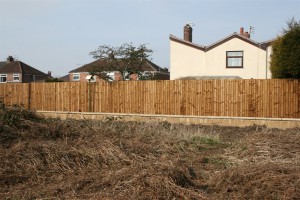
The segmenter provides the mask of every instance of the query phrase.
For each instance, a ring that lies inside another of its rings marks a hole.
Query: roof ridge
[[[148,62],[152,68],[153,69],[157,71],[161,71],[162,68],[163,70],[163,68],[157,65],[148,59],[146,57],[145,61],[146,59],[146,62]]]
[[[274,38],[260,43],[261,44],[269,44],[276,40],[278,38]]]
[[[88,72],[92,69],[93,66],[104,67],[102,61],[105,61],[105,59],[97,59],[97,60],[90,62],[92,63],[85,64],[80,67],[74,69],[68,72],[71,73]],[[146,62],[140,66],[143,72],[144,71],[161,71],[163,68],[154,63],[149,59],[145,58],[145,60]]]
[[[18,62],[21,74],[23,74],[23,70],[21,66],[21,61],[19,61],[19,64]]]
[[[192,42],[187,41],[177,37],[170,34],[170,39],[178,42],[201,50],[206,52],[207,51],[208,51],[216,46],[225,42],[231,38],[234,37],[234,38],[238,38],[255,46],[264,50],[267,48],[263,46],[260,45],[263,44],[269,44],[266,42],[272,42],[272,40],[262,43],[260,43],[251,39],[247,37],[237,33],[238,32],[235,32],[209,45],[205,46],[196,44]]]
[[[169,37],[171,40],[175,40],[181,43],[188,44],[186,45],[192,46],[196,48],[204,50],[205,48],[205,46],[201,45],[191,42],[185,40],[175,36],[171,34],[170,33]]]

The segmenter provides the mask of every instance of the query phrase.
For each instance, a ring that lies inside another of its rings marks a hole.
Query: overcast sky
[[[135,45],[145,44],[154,51],[152,55],[152,61],[162,67],[169,67],[169,34],[183,38],[183,26],[189,22],[193,22],[193,42],[202,45],[208,45],[235,32],[239,32],[240,27],[244,27],[245,31],[249,31],[250,26],[255,26],[255,32],[251,37],[254,41],[261,42],[272,39],[279,35],[287,20],[293,17],[300,21],[300,0],[0,0],[0,60],[5,61],[8,55],[12,55],[19,60],[44,72],[51,71],[53,76],[63,76],[73,69],[93,61],[89,53],[101,45],[119,46],[126,42]]]

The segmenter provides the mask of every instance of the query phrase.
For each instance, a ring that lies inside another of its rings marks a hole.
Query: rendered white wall
[[[236,38],[233,39],[214,48],[206,52],[205,76],[238,76],[245,79],[251,79],[249,78],[260,79],[266,77],[266,51],[258,48],[248,43]],[[226,68],[226,51],[243,51],[243,68]]]
[[[181,77],[192,76],[238,76],[245,79],[251,79],[249,78],[260,79],[271,78],[271,74],[269,70],[269,63],[270,57],[271,47],[268,47],[267,51],[261,49],[255,46],[237,38],[234,38],[210,50],[205,52],[201,50],[170,40],[170,79],[173,80]],[[243,68],[226,68],[226,51],[243,51]]]
[[[194,48],[178,43],[179,42],[170,41],[170,79],[173,80],[180,77],[193,76],[195,76],[195,74],[203,74],[204,70],[203,66],[205,66],[205,56],[204,52]]]

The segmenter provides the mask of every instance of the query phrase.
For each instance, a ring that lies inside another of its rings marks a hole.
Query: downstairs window
[[[7,74],[0,74],[0,83],[6,83],[7,81]]]

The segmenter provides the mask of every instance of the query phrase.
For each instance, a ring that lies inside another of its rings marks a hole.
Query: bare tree
[[[99,59],[99,62],[93,66],[90,72],[93,76],[94,75],[98,76],[103,79],[108,80],[111,78],[108,75],[109,72],[119,72],[122,80],[127,80],[131,74],[141,74],[142,70],[142,66],[150,56],[153,51],[147,48],[145,44],[140,45],[136,47],[129,43],[125,43],[118,47],[114,47],[106,45],[99,46],[97,50],[90,52],[94,59]]]

